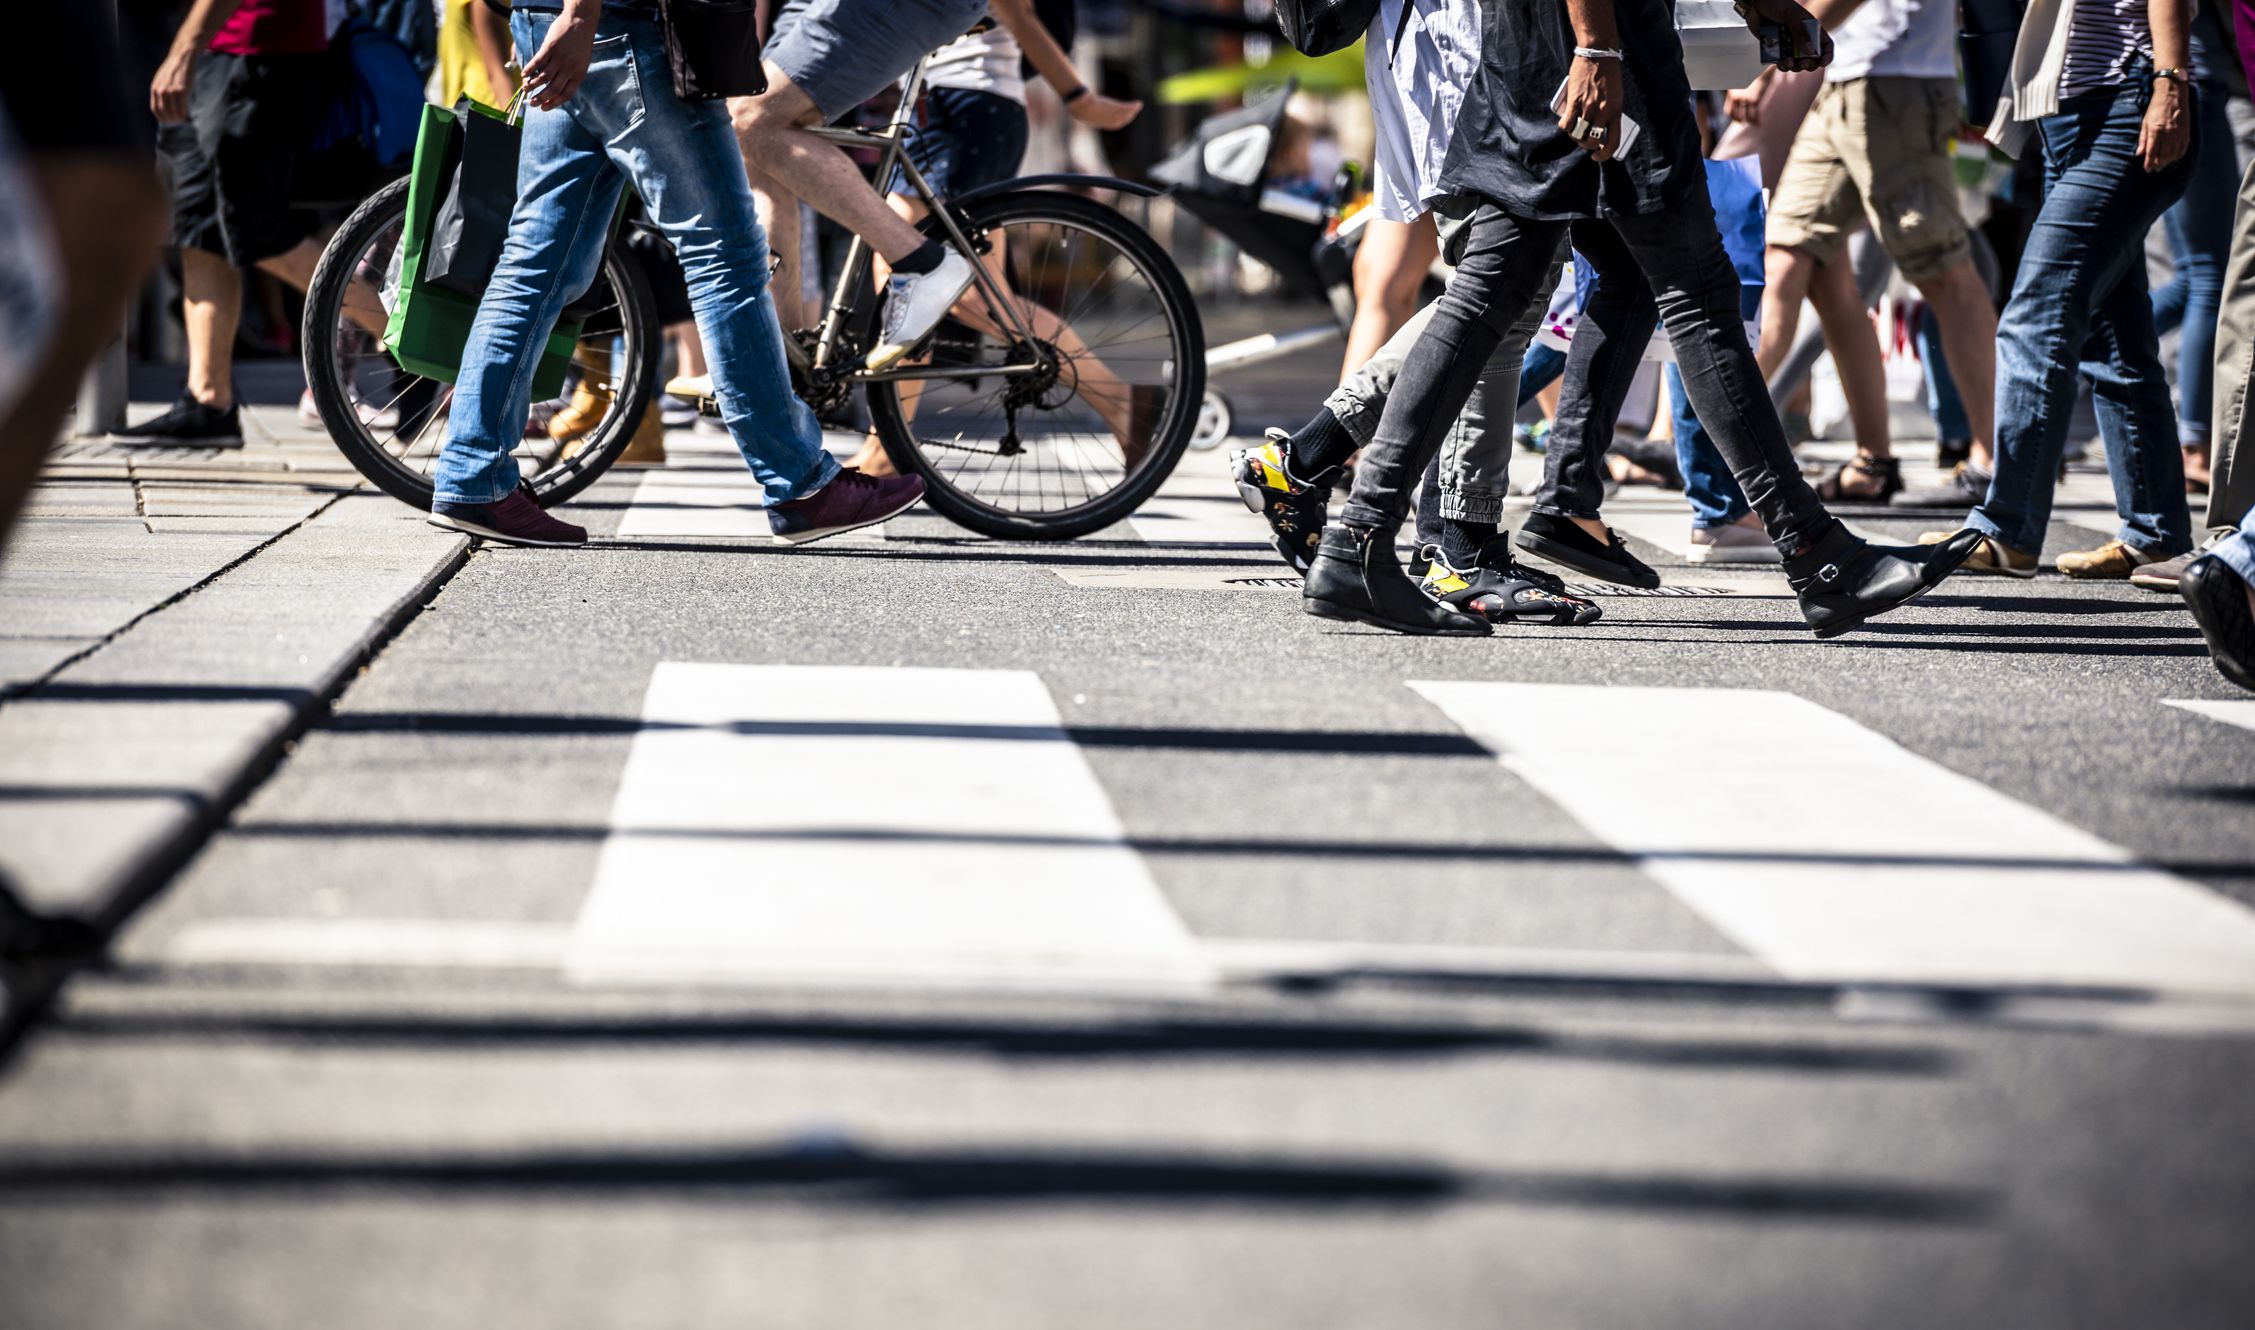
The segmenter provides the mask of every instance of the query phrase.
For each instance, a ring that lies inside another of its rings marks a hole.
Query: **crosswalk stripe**
[[[1411,684],[1524,779],[1599,836],[1639,859],[1642,869],[1755,954],[1796,978],[1880,977],[1930,981],[2128,984],[2161,988],[2255,989],[2255,914],[2193,884],[2136,864],[2124,850],[1912,753],[1827,708],[1779,691],[1418,681]]]
[[[2255,700],[2163,699],[2164,705],[2175,707],[2212,720],[2250,730],[2255,730]]]
[[[1198,989],[1210,979],[1193,941],[1129,845],[1103,787],[1064,730],[1050,694],[1033,672],[906,668],[765,666],[666,662],[657,666],[616,797],[611,828],[568,955],[571,974],[586,981],[859,981]]]

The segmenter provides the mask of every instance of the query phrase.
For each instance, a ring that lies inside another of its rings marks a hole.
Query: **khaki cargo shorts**
[[[1766,238],[1769,246],[1796,249],[1823,263],[1835,259],[1863,216],[1867,219],[1903,275],[1913,282],[1938,274],[1970,255],[1968,231],[1958,204],[1949,144],[1961,121],[1956,80],[1900,77],[1869,77],[1825,85],[1795,140],[1772,201]]]

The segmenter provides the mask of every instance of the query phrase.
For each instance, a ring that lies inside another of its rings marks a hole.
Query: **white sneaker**
[[[319,429],[325,426],[313,391],[308,387],[301,394],[297,409],[297,416],[301,425],[310,428]]]
[[[926,337],[973,282],[974,271],[970,261],[950,249],[935,270],[919,275],[894,273],[888,281],[886,310],[878,342],[864,362],[871,371],[890,367]]]
[[[693,401],[712,398],[716,394],[711,374],[700,375],[676,375],[665,384],[663,391],[665,395]]]
[[[1780,564],[1783,558],[1762,529],[1740,522],[1717,528],[1692,528],[1688,557],[1691,562],[1702,564]]]

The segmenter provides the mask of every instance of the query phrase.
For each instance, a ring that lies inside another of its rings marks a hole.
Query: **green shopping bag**
[[[410,373],[450,383],[456,381],[478,303],[477,295],[424,281],[424,270],[433,245],[434,225],[443,204],[458,202],[464,191],[505,189],[514,199],[513,163],[507,181],[496,178],[490,159],[478,179],[465,178],[463,145],[469,116],[482,116],[499,124],[480,127],[487,130],[503,128],[513,137],[519,127],[515,118],[466,98],[454,107],[425,106],[412,164],[398,278],[383,339],[384,348]],[[532,397],[537,400],[558,396],[582,329],[582,321],[560,322],[550,336],[532,380]]]

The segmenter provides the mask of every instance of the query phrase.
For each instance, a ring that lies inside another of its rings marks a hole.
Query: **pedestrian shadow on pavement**
[[[1898,1224],[1982,1225],[2000,1210],[2000,1196],[1988,1189],[1825,1176],[1724,1176],[1462,1169],[1437,1164],[1167,1151],[872,1149],[826,1134],[785,1146],[692,1150],[553,1150],[523,1153],[390,1155],[236,1151],[212,1155],[108,1153],[0,1161],[0,1198],[304,1197],[385,1192],[486,1196],[531,1201],[572,1201],[624,1195],[667,1194],[845,1207],[970,1207],[1043,1203],[1239,1205],[1265,1208],[1503,1206],[1670,1213],[1753,1219],[1799,1218]]]
[[[1148,1020],[889,1019],[840,1014],[775,1016],[717,1013],[590,1018],[533,1018],[452,1013],[375,1017],[320,1015],[308,1017],[156,1013],[66,1016],[50,1028],[65,1039],[231,1039],[405,1048],[684,1046],[744,1049],[825,1047],[965,1053],[1026,1062],[1209,1058],[1393,1060],[1488,1055],[1656,1067],[1932,1079],[1955,1075],[1957,1059],[1943,1048],[1919,1043],[1596,1033],[1524,1025],[1322,1019],[1287,1014],[1269,1020],[1175,1018]],[[160,967],[125,965],[117,975],[126,981]]]

